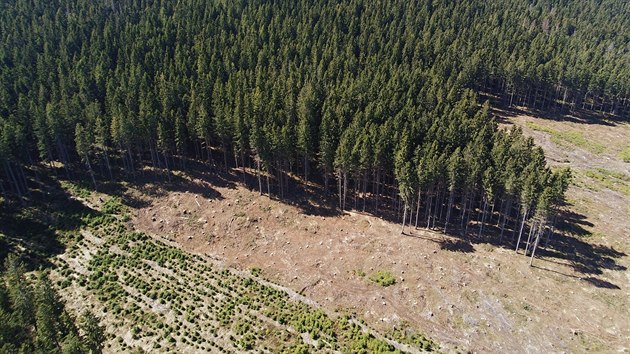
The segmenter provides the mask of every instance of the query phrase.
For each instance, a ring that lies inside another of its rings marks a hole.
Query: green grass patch
[[[630,146],[626,146],[619,154],[619,158],[623,160],[624,162],[629,163],[630,163]]]
[[[551,140],[558,145],[562,145],[566,146],[566,143],[579,147],[596,154],[601,154],[606,151],[606,147],[602,144],[590,141],[585,138],[582,133],[575,131],[570,131],[566,132],[558,132],[552,136]]]
[[[556,131],[551,129],[532,122],[525,122],[525,126],[533,130],[547,133],[552,134],[558,133]]]
[[[559,146],[568,147],[576,146],[582,148],[595,154],[603,154],[606,150],[606,146],[602,144],[587,140],[582,133],[577,131],[559,131],[531,122],[526,122],[525,125],[532,130],[543,132],[549,134],[553,143]]]
[[[370,276],[369,279],[373,282],[385,287],[392,285],[396,283],[396,280],[394,276],[388,271],[378,271]]]
[[[607,188],[611,190],[619,192],[627,196],[630,196],[630,176],[624,173],[609,170],[601,168],[588,170],[584,172],[585,176],[590,178],[596,181],[600,187]]]

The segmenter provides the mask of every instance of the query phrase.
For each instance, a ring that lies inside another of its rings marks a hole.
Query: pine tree
[[[79,354],[86,353],[85,349],[84,349],[79,337],[73,333],[70,333],[63,339],[61,353],[64,354]]]
[[[21,327],[27,327],[35,322],[33,291],[25,278],[25,266],[16,255],[10,254],[5,260],[6,277],[10,303],[13,310],[12,315],[13,321]]]
[[[454,200],[455,190],[461,186],[464,179],[464,172],[463,170],[464,164],[460,148],[458,146],[449,159],[447,168],[448,174],[448,186],[449,194],[447,211],[445,223],[444,228],[444,233],[447,233],[447,230],[450,219],[451,212],[453,205]]]
[[[93,185],[95,191],[97,191],[97,186],[96,181],[92,167],[89,157],[90,152],[92,144],[92,136],[88,131],[84,130],[83,126],[78,122],[75,131],[76,152],[81,156],[82,160],[86,165],[92,181]]]
[[[64,306],[57,300],[57,296],[52,287],[46,273],[41,272],[36,285],[35,298],[36,309],[35,314],[35,324],[36,330],[35,345],[39,353],[58,353],[60,346],[59,330],[57,320],[60,316]]]
[[[395,171],[395,175],[397,182],[400,196],[404,204],[403,209],[403,216],[401,232],[403,234],[407,215],[407,212],[413,191],[413,171],[411,161],[411,147],[409,135],[409,131],[405,128],[396,150],[394,161]]]
[[[100,326],[99,321],[89,310],[85,310],[82,315],[81,320],[81,324],[80,326],[84,334],[83,339],[86,348],[93,354],[101,354],[104,346],[105,338],[104,328]]]
[[[308,178],[310,165],[310,161],[315,150],[315,139],[318,134],[316,129],[317,119],[315,96],[313,85],[310,82],[303,87],[298,96],[297,109],[298,120],[297,137],[298,148],[303,157],[304,177],[305,182],[308,183]]]

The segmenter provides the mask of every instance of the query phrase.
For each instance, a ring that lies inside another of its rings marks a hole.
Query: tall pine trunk
[[[530,266],[532,266],[535,255],[536,250],[537,250],[541,234],[541,231],[544,230],[544,225],[541,221],[541,224],[537,233],[532,250],[532,252],[530,262]]]
[[[257,175],[259,190],[259,195],[263,195],[262,188],[261,171],[261,167],[260,158],[258,157],[256,158],[257,170]]]
[[[415,224],[414,226],[417,230],[418,226],[418,222],[420,209],[421,197],[421,190],[422,189],[418,188],[417,201],[416,211]]]
[[[222,147],[224,160],[224,164],[225,172],[229,172],[227,152],[227,145],[224,140],[223,142],[222,140]]]
[[[337,176],[338,174],[338,190],[339,208],[342,210],[344,210],[343,196],[342,175],[341,171],[338,171]]]
[[[17,180],[14,172],[9,162],[5,161],[4,166],[5,164],[5,170],[12,183],[14,187],[13,189],[20,199],[21,201],[23,197],[23,194],[20,185]]]
[[[486,195],[483,198],[483,204],[481,216],[480,225],[478,236],[478,237],[480,240],[483,233],[483,230],[485,222],[486,215],[488,202]]]
[[[348,187],[348,178],[347,173],[345,170],[343,173],[343,198],[342,209],[345,210],[346,208],[347,193]]]
[[[522,223],[521,224],[517,242],[515,250],[517,253],[519,248],[523,230],[528,214],[529,211],[527,207],[524,208]]]
[[[446,216],[444,228],[444,233],[447,233],[447,229],[450,219],[451,211],[454,198],[454,188],[452,188],[450,192],[449,197],[448,203]]]
[[[362,196],[363,202],[362,211],[365,212],[366,206],[367,195],[368,175],[367,169],[366,169],[363,174],[363,185]]]
[[[530,249],[531,243],[531,236],[535,234],[538,227],[539,222],[535,219],[530,229],[530,233],[529,231],[527,242],[526,241],[525,255],[527,255]]]
[[[114,180],[110,162],[108,157],[108,153],[105,151],[101,154],[103,154],[104,159],[108,172],[110,178],[110,182]]]
[[[502,213],[502,218],[500,236],[499,243],[502,243],[507,217],[509,216],[511,209],[512,203],[512,199],[508,198],[507,204]]]
[[[404,230],[407,214],[407,203],[405,200],[404,206],[404,210],[403,214],[402,225],[401,234],[404,234]]]
[[[309,164],[308,155],[306,152],[304,155],[304,174],[305,184],[308,184],[309,180],[308,176],[309,174]]]
[[[94,190],[97,191],[97,186],[93,170],[92,169],[89,159],[89,158],[86,153],[85,157],[86,165],[88,168],[89,173],[91,177],[92,182],[94,187]]]
[[[166,152],[162,152],[164,153],[162,154],[164,159],[166,172],[167,179],[170,184],[171,181],[171,172],[169,166],[168,160],[168,156]]]
[[[431,216],[431,212],[432,204],[434,197],[427,192],[428,198],[427,211],[426,216],[427,214],[427,224],[426,229],[428,230],[430,227]]]
[[[375,214],[378,214],[379,208],[380,185],[380,168],[377,169],[376,178],[375,197]]]
[[[324,194],[327,195],[328,195],[329,189],[329,174],[328,167],[325,167],[324,170]]]

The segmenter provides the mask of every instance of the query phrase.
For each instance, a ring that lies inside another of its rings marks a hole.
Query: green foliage
[[[92,193],[88,186],[82,183],[77,183],[65,181],[61,181],[60,183],[62,188],[65,190],[69,191],[73,196],[75,196],[86,199],[90,197]]]
[[[9,255],[5,261],[5,270],[1,273],[0,284],[0,350],[8,353],[17,352],[16,348],[21,348],[22,351],[44,353],[86,353],[73,319],[65,310],[64,305],[50,282],[47,272],[42,271],[37,275],[37,279],[34,284],[25,274],[25,266],[15,255]]]
[[[120,214],[123,212],[124,208],[121,198],[117,197],[109,197],[103,204],[101,208],[101,212],[108,215],[113,215]]]
[[[124,323],[135,340],[154,342],[153,348],[157,350],[182,351],[253,351],[257,350],[281,352],[305,351],[310,352],[395,352],[392,346],[370,334],[365,333],[354,319],[332,317],[322,310],[296,300],[283,290],[252,277],[214,265],[203,258],[159,242],[141,233],[129,232],[120,220],[111,223],[84,226],[94,237],[101,239],[87,263],[86,269],[88,274],[86,288],[77,290],[87,292],[99,300],[112,323]],[[82,346],[94,353],[102,351],[106,336],[96,317],[89,313],[81,317],[80,326],[83,332]],[[116,341],[109,341],[112,350],[129,351],[127,344],[120,336]],[[316,346],[303,342],[303,335],[308,335]],[[251,273],[257,278],[261,272],[259,268],[252,268]],[[168,312],[152,310],[156,306],[168,308]],[[68,341],[69,348],[73,338],[64,336]],[[227,347],[221,345],[226,341],[231,344]],[[79,260],[82,255],[75,255],[75,260]],[[287,331],[285,326],[290,326],[291,331]]]
[[[629,23],[620,0],[605,0],[601,5],[570,3],[560,7],[548,2],[507,1],[489,2],[470,0],[454,2],[359,1],[339,4],[302,0],[296,8],[290,0],[267,4],[256,2],[201,3],[189,0],[162,4],[87,2],[70,1],[67,5],[39,0],[27,4],[9,3],[0,15],[8,31],[0,42],[0,99],[0,156],[3,184],[19,195],[27,192],[14,180],[19,167],[32,163],[32,155],[71,167],[77,156],[89,164],[89,158],[111,177],[110,154],[117,155],[115,166],[131,175],[149,157],[157,170],[172,169],[173,155],[213,160],[214,147],[221,147],[226,165],[233,164],[228,152],[240,155],[242,165],[252,152],[270,172],[284,172],[296,163],[302,164],[307,179],[311,162],[317,162],[328,179],[336,159],[348,172],[364,173],[376,168],[395,175],[395,152],[413,153],[436,142],[438,154],[448,158],[458,146],[461,150],[484,129],[482,113],[471,123],[464,118],[476,116],[477,100],[466,88],[480,88],[498,95],[503,101],[540,108],[577,107],[624,116],[628,109],[629,68],[625,47]],[[601,146],[588,143],[578,134],[571,133],[559,139],[601,152]],[[408,168],[398,164],[399,182],[406,196]],[[402,131],[409,129],[408,147],[399,148]]]
[[[250,271],[253,276],[257,276],[256,277],[261,275],[262,270],[261,269],[257,267],[253,267]]]
[[[630,146],[626,146],[619,154],[619,158],[621,159],[625,162],[630,163]]]
[[[355,275],[359,276],[360,277],[365,277],[366,275],[366,274],[363,270],[359,269],[354,271],[353,271]]]
[[[369,278],[371,281],[384,287],[387,287],[396,283],[396,278],[388,271],[377,271],[376,273],[372,274]]]
[[[70,333],[63,339],[61,353],[64,354],[80,354],[88,352],[84,348],[84,346],[79,337],[74,333]]]
[[[406,343],[429,352],[436,350],[439,348],[438,344],[421,334],[413,331],[405,325],[403,325],[394,329],[394,330],[391,334],[392,338],[402,343]]]
[[[595,185],[590,185],[591,188],[595,187],[596,189],[601,188],[607,188],[612,190],[617,191],[627,196],[630,196],[630,175],[623,173],[600,168],[597,169],[592,169],[585,171],[585,176],[590,178],[595,181]]]
[[[105,337],[104,330],[100,325],[97,318],[87,309],[82,315],[81,320],[81,327],[85,334],[84,342],[86,347],[90,352],[94,354],[98,354],[102,352],[103,346],[105,341]]]

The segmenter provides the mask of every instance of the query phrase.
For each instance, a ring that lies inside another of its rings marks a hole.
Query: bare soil
[[[621,352],[630,350],[630,276],[628,272],[630,221],[628,197],[617,191],[584,184],[570,188],[569,199],[573,204],[565,216],[566,232],[551,242],[529,268],[529,259],[509,248],[496,246],[482,240],[462,240],[436,232],[410,227],[401,235],[399,225],[359,212],[330,213],[312,200],[310,209],[262,196],[238,183],[240,176],[223,174],[219,181],[214,177],[190,177],[176,189],[153,186],[137,197],[146,201],[133,213],[132,226],[141,231],[176,242],[185,250],[221,258],[227,265],[238,269],[261,268],[264,277],[294,290],[330,310],[349,309],[367,320],[368,324],[382,331],[408,325],[438,341],[444,351],[467,350],[482,352]],[[567,164],[579,171],[599,167],[625,173],[628,167],[615,156],[615,148],[598,157],[583,149],[555,146],[544,133],[527,128],[524,123],[534,117],[511,117],[505,124],[518,124],[544,148],[552,165]],[[553,129],[583,129],[588,138],[619,141],[630,135],[629,125],[573,127],[572,123],[536,120],[536,124],[559,124]],[[396,284],[386,287],[370,282],[369,276],[378,271],[388,271],[396,277]]]

